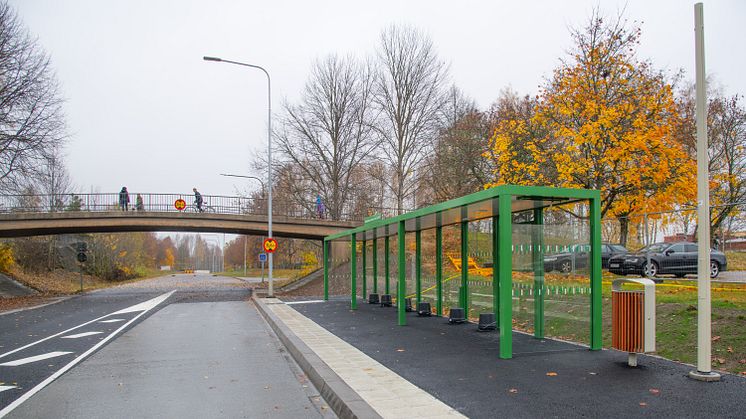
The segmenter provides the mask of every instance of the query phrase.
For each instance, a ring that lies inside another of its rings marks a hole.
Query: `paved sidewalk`
[[[276,303],[277,299],[261,299],[272,312],[299,338],[310,348],[347,384],[356,392],[380,415],[385,418],[415,417],[439,418],[452,417],[463,417],[460,413],[365,354],[299,313],[290,306]]]

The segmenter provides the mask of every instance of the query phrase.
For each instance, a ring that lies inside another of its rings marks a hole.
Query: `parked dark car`
[[[696,274],[698,259],[697,244],[689,242],[679,242],[677,243],[658,243],[647,246],[634,253],[612,257],[609,262],[609,271],[620,275],[633,274],[644,275],[648,277],[654,277],[659,274],[672,274],[678,277],[683,277],[687,274]],[[710,278],[716,278],[722,270],[727,270],[727,261],[724,253],[712,248],[710,264]],[[648,258],[651,262],[648,267]]]
[[[548,272],[556,270],[564,273],[568,273],[574,269],[587,267],[589,261],[590,245],[586,244],[576,244],[571,247],[571,251],[567,252],[552,254],[547,254],[544,258],[544,271]],[[607,270],[610,257],[628,253],[627,249],[621,245],[615,244],[602,243],[601,250],[602,268]]]

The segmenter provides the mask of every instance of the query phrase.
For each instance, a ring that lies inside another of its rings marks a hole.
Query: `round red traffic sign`
[[[272,253],[276,250],[278,245],[277,241],[273,238],[268,238],[264,240],[263,245],[263,249],[268,253]]]
[[[177,210],[182,211],[186,208],[186,201],[183,199],[178,199],[174,202],[174,206]]]

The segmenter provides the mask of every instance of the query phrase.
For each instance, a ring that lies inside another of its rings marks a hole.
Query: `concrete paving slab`
[[[294,335],[305,343],[308,347],[379,415],[385,418],[398,418],[402,417],[427,418],[434,416],[442,416],[463,417],[457,411],[400,376],[296,311],[289,305],[273,303],[265,306],[270,311],[291,330]],[[318,345],[321,340],[325,345]]]

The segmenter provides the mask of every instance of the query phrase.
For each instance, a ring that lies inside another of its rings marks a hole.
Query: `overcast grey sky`
[[[693,79],[694,59],[693,1],[602,1],[594,0],[560,1],[355,1],[101,0],[10,0],[24,22],[52,58],[66,101],[65,110],[71,136],[66,151],[69,170],[80,191],[116,192],[125,184],[131,192],[190,192],[194,185],[205,194],[233,194],[236,186],[258,185],[218,176],[222,172],[246,174],[253,152],[266,153],[266,79],[260,71],[228,65],[201,61],[204,54],[261,65],[272,74],[273,106],[278,111],[283,100],[295,100],[307,77],[312,60],[330,53],[369,55],[375,48],[381,29],[392,23],[409,23],[429,33],[442,59],[450,64],[454,83],[486,109],[507,85],[521,93],[535,94],[544,77],[549,76],[570,45],[568,26],[583,25],[595,5],[611,16],[626,6],[626,18],[644,22],[640,56],[652,59],[658,68],[685,70],[687,79]],[[729,94],[746,94],[744,42],[746,38],[746,2],[720,0],[704,2],[707,67]]]

